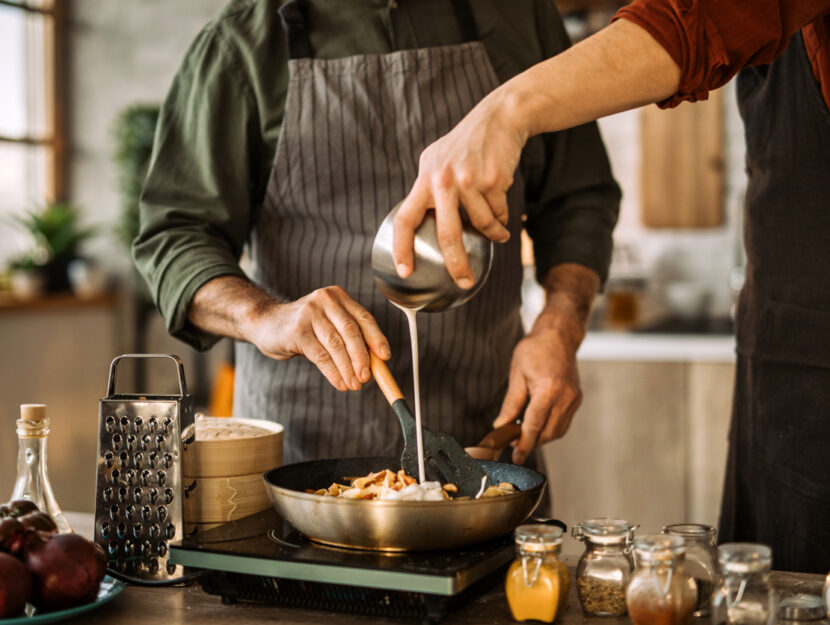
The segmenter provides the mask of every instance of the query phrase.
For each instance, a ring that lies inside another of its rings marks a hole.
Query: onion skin
[[[14,518],[20,517],[27,514],[35,512],[39,512],[37,505],[33,502],[29,500],[15,500],[6,503],[3,507],[5,515]]]
[[[0,553],[0,618],[16,616],[22,613],[26,603],[30,599],[32,591],[32,584],[30,575],[25,566],[20,560],[6,553]]]
[[[32,602],[40,611],[45,612],[68,608],[95,600],[106,569],[102,562],[101,553],[94,543],[76,534],[58,534],[53,536],[44,532],[37,532],[30,535],[24,548],[24,561],[32,576],[33,590]]]
[[[43,512],[31,512],[24,515],[17,517],[17,519],[22,525],[28,529],[53,533],[57,533],[57,527],[50,515]]]
[[[4,552],[16,556],[18,555],[24,544],[27,532],[25,527],[19,520],[12,518],[5,518],[0,521],[0,552]]]

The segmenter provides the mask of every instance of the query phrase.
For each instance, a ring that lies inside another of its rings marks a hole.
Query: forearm
[[[586,333],[587,325],[600,284],[600,279],[596,272],[581,265],[572,263],[564,263],[553,267],[549,270],[543,282],[546,294],[545,305],[533,324],[530,333],[554,332],[572,353],[576,352]]]
[[[202,286],[195,294],[188,309],[188,319],[190,323],[202,330],[216,335],[229,337],[233,339],[251,341],[250,330],[253,323],[264,316],[266,312],[279,306],[280,302],[247,279],[239,276],[221,276],[211,280]]]
[[[677,91],[681,73],[676,63],[660,44],[644,29],[626,20],[618,20],[591,37],[516,76],[488,96],[507,118],[510,126],[519,130],[524,140],[537,134],[568,128],[605,116],[665,99]]]

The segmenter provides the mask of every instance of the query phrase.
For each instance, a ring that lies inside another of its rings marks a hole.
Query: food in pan
[[[402,468],[398,473],[385,469],[362,477],[346,477],[347,484],[335,483],[324,489],[309,489],[305,492],[322,496],[339,497],[348,499],[383,500],[438,501],[463,498],[454,496],[458,491],[457,485],[449,483],[442,485],[438,482],[426,482],[419,484],[415,478],[406,474]],[[519,491],[511,483],[502,482],[497,485],[486,488],[478,497],[487,498],[517,493]]]

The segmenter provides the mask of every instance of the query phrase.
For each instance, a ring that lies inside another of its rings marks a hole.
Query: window
[[[59,62],[63,56],[63,6],[66,0],[0,0],[0,242],[0,265],[25,248],[29,238],[10,223],[9,217],[37,207],[50,200],[63,198],[65,194],[62,88]]]

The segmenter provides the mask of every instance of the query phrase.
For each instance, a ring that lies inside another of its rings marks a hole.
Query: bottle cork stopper
[[[35,424],[39,424],[46,421],[46,404],[20,404],[20,412],[21,420],[27,421]]]

